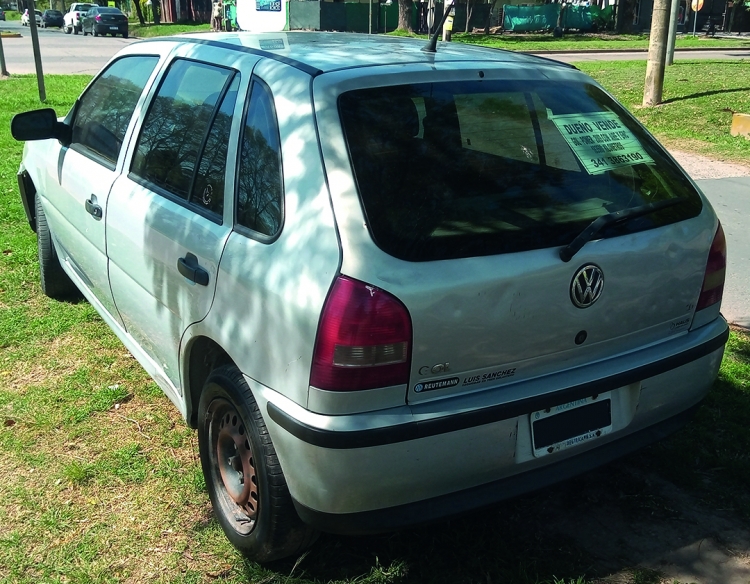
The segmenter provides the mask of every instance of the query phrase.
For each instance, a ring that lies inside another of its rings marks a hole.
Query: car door
[[[118,172],[118,161],[133,113],[158,62],[158,56],[131,55],[123,57],[110,64],[89,86],[79,100],[66,121],[72,128],[72,142],[68,148],[59,144],[50,153],[56,158],[57,174],[48,180],[43,195],[43,205],[52,231],[55,235],[59,258],[73,270],[83,284],[84,292],[98,300],[107,312],[118,319],[108,281],[105,235],[108,195]]]
[[[235,69],[215,64],[220,58],[220,52],[211,64],[178,57],[170,65],[152,101],[141,126],[137,143],[133,149],[130,172],[116,181],[109,203],[111,220],[107,224],[107,240],[110,265],[110,279],[115,301],[127,330],[175,389],[180,387],[178,360],[180,340],[187,326],[205,317],[212,303],[220,258],[232,224],[224,219],[224,200],[229,200],[233,191],[230,159],[237,154],[229,136],[238,132],[241,111],[236,115],[241,77]]]

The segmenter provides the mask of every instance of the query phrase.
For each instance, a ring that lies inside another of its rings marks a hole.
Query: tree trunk
[[[141,26],[145,26],[145,22],[141,8],[140,4],[140,0],[132,0],[133,5],[134,5],[139,22]]]
[[[734,24],[735,16],[738,10],[738,8],[745,3],[737,0],[734,0],[733,5],[732,11],[730,17],[727,30],[727,33],[731,33]]]
[[[670,6],[669,0],[655,0],[653,8],[647,68],[643,100],[643,107],[650,107],[658,104],[662,101],[666,54],[668,30],[669,26]]]
[[[491,16],[494,9],[496,5],[498,0],[492,0],[492,2],[489,10],[487,16],[485,23],[484,34],[487,35],[490,33],[490,28]]]
[[[470,33],[470,22],[473,10],[474,4],[474,0],[467,0],[466,19],[465,29],[465,33]]]
[[[411,0],[398,0],[399,16],[398,29],[409,32],[413,32],[411,21],[412,21],[412,4]]]

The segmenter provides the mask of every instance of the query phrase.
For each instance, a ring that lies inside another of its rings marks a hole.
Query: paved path
[[[648,52],[644,51],[619,51],[595,52],[591,51],[562,53],[564,52],[543,51],[532,53],[537,55],[568,63],[575,62],[593,61],[642,60],[647,60]],[[676,50],[674,55],[675,61],[684,60],[725,60],[750,59],[750,49],[705,49],[701,50]]]

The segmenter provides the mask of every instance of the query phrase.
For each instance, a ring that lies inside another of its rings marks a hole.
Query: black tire
[[[80,292],[62,267],[52,241],[51,234],[39,197],[36,196],[36,220],[38,247],[38,257],[40,269],[40,282],[43,293],[47,296],[54,299],[71,299],[80,298]]]
[[[77,35],[79,32],[79,30],[77,26],[73,25],[72,24],[73,34]]]
[[[63,29],[65,34],[71,34],[72,30],[72,27],[64,26]]]
[[[299,519],[295,509],[271,439],[258,406],[242,374],[234,365],[225,365],[213,371],[204,386],[199,405],[198,432],[201,463],[214,512],[226,536],[235,547],[247,557],[258,562],[267,562],[299,553],[310,546],[317,537],[317,532]]]
[[[127,39],[128,37],[128,32],[124,32],[122,35],[123,39]]]
[[[96,30],[94,26],[92,29],[92,32],[94,37],[98,37],[99,35],[99,34]]]

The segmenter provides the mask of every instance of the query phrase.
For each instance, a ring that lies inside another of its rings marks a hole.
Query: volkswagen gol
[[[17,179],[29,224],[37,233],[42,290],[54,299],[82,293],[198,432],[202,467],[217,519],[234,546],[262,562],[296,553],[312,543],[318,530],[347,534],[379,532],[455,515],[579,474],[660,439],[685,424],[716,378],[729,330],[720,312],[726,257],[725,237],[710,203],[664,148],[602,87],[572,66],[532,56],[459,44],[439,43],[436,53],[414,39],[303,32],[202,34],[146,41],[127,46],[95,77],[63,120],[48,109],[16,115],[11,127],[16,139],[27,140]]]

